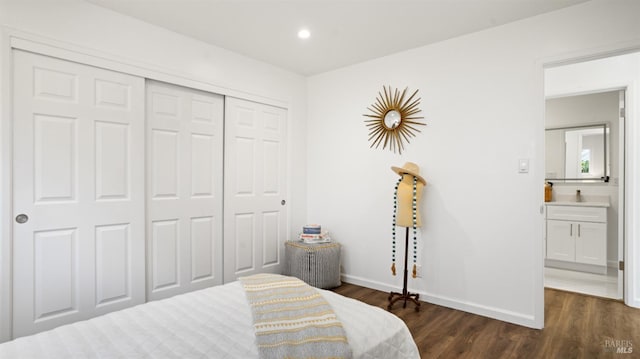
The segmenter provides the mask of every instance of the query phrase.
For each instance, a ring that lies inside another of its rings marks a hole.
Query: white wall
[[[11,224],[10,200],[7,194],[10,166],[7,154],[9,148],[10,118],[7,81],[10,73],[9,43],[16,38],[36,39],[59,49],[67,49],[109,59],[123,64],[138,74],[156,76],[165,81],[169,80],[211,91],[268,103],[289,108],[289,122],[290,156],[288,165],[290,174],[289,183],[290,193],[287,203],[291,217],[292,236],[306,221],[306,167],[300,165],[306,163],[306,78],[220,48],[215,47],[113,12],[79,0],[2,0],[0,4],[0,23],[3,27],[1,67],[2,93],[0,107],[3,111],[0,123],[0,147],[2,151],[2,162],[0,166],[0,204],[0,234],[2,255],[0,259],[0,314],[7,315],[9,298],[7,287],[10,283],[9,264],[6,260],[9,249],[9,232]],[[10,323],[3,321],[0,326],[0,341],[7,338]]]
[[[586,93],[611,89],[626,88],[626,111],[627,117],[623,131],[626,143],[625,170],[624,176],[619,176],[619,185],[624,187],[624,199],[616,201],[625,205],[624,221],[620,215],[617,219],[619,223],[618,232],[625,235],[625,247],[627,254],[625,258],[625,291],[624,295],[625,303],[636,307],[640,306],[640,223],[638,213],[640,213],[640,189],[638,185],[640,173],[640,125],[640,113],[637,109],[640,105],[640,52],[633,53],[549,68],[545,72],[545,93],[550,97],[554,97]],[[575,193],[576,187],[566,185],[558,188],[558,194]],[[611,187],[606,188],[600,187],[599,192],[594,194],[607,194]],[[625,150],[618,148],[620,154]],[[622,145],[622,140],[617,142]],[[609,185],[615,185],[614,181]],[[617,248],[619,252],[623,248]]]
[[[556,61],[640,44],[639,1],[593,1],[566,9],[319,75],[309,78],[308,161],[308,220],[323,224],[344,246],[343,268],[346,280],[386,290],[402,286],[402,276],[392,277],[390,273],[392,194],[396,176],[388,167],[409,161],[416,162],[427,181],[422,208],[424,225],[419,234],[419,262],[423,265],[424,279],[410,279],[409,286],[428,301],[533,327],[543,327],[542,252],[543,224],[540,208],[543,202],[544,160],[544,112],[543,63]],[[362,115],[384,85],[420,90],[421,106],[427,125],[410,144],[402,156],[378,149],[370,149]],[[518,159],[530,159],[530,172],[525,174],[518,173]]]

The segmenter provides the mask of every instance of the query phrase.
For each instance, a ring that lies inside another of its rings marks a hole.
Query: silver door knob
[[[29,217],[25,214],[18,214],[15,219],[17,223],[18,223],[22,224],[27,222],[29,219]]]

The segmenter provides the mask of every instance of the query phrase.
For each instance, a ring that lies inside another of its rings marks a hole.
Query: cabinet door
[[[577,225],[573,222],[553,220],[547,220],[547,258],[550,259],[568,261],[575,261],[575,238],[574,233],[577,229]]]
[[[606,265],[606,224],[602,223],[578,222],[575,234],[576,241],[575,250],[576,257],[575,258],[576,262],[604,266]]]

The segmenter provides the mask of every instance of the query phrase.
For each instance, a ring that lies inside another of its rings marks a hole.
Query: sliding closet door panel
[[[14,51],[14,120],[13,125],[14,165],[14,214],[13,241],[13,324],[14,336],[22,336],[144,302],[144,81],[139,78],[26,52]]]
[[[240,276],[261,272],[281,272],[287,223],[286,200],[286,123],[287,113],[284,109],[234,98],[227,98],[225,108],[225,140],[225,281],[231,281]]]
[[[148,219],[148,299],[157,299],[222,283],[222,219],[223,111],[224,102],[222,96],[158,82],[147,81],[147,151],[148,171],[147,175],[148,189],[147,211]]]

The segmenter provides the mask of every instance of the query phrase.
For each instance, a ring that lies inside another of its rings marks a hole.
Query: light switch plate
[[[528,173],[529,171],[529,159],[519,159],[518,171],[520,173]]]

